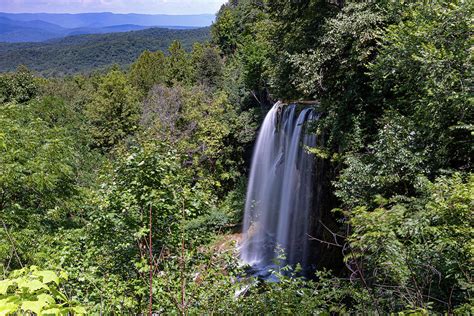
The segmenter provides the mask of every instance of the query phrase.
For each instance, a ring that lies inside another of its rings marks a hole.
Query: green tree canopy
[[[86,114],[91,126],[91,134],[94,139],[94,146],[104,149],[109,149],[118,143],[126,137],[132,134],[137,130],[140,113],[139,95],[137,91],[128,81],[124,73],[118,70],[112,70],[107,75],[100,79],[98,86],[86,108]]]
[[[166,79],[167,69],[167,64],[165,56],[162,51],[151,52],[146,49],[139,57],[131,66],[129,73],[129,77],[130,81],[135,87],[139,88],[142,93],[146,94],[154,84],[164,83]]]

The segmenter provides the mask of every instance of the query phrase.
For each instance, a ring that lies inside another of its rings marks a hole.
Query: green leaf
[[[43,301],[39,300],[35,301],[24,301],[21,306],[21,309],[24,311],[29,311],[33,312],[37,314],[40,314],[42,309],[47,306],[47,303]]]
[[[68,279],[68,274],[64,271],[60,271],[59,275],[62,279],[67,281]]]
[[[43,316],[50,316],[54,315],[55,316],[60,315],[61,312],[59,308],[53,308],[45,310],[40,314]]]
[[[43,283],[47,283],[45,284],[52,282],[56,283],[56,285],[59,285],[60,281],[60,280],[56,273],[52,271],[35,271],[33,274],[33,275],[40,276],[43,278]]]
[[[86,310],[85,308],[81,306],[76,306],[78,307],[74,307],[73,310],[76,316],[77,315],[84,315],[86,314]]]
[[[32,280],[24,279],[20,279],[18,282],[18,287],[21,288],[26,288],[28,289],[30,293],[32,293],[42,288],[47,289],[47,286],[38,280]]]
[[[5,295],[7,293],[8,289],[9,286],[13,284],[14,283],[10,280],[4,280],[0,281],[0,295]]]
[[[15,313],[18,309],[18,305],[14,303],[9,302],[8,303],[6,299],[2,299],[4,300],[0,300],[0,316],[4,316]]]
[[[39,301],[42,301],[48,304],[55,304],[55,300],[51,295],[44,293],[42,293],[37,296]]]
[[[51,293],[57,298],[59,298],[63,300],[65,302],[69,301],[68,300],[66,296],[61,292],[53,288],[50,288]]]

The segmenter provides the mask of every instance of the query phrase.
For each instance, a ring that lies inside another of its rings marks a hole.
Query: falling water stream
[[[312,207],[314,156],[307,151],[307,147],[314,147],[316,143],[316,134],[306,132],[307,122],[317,119],[317,115],[312,108],[305,108],[299,111],[296,105],[284,106],[278,102],[268,113],[261,127],[253,155],[246,200],[243,232],[244,236],[241,248],[241,259],[255,270],[265,274],[278,263],[293,264],[299,263],[307,267],[310,253],[309,243],[310,215]]]

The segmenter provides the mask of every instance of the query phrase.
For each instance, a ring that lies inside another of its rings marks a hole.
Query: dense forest
[[[87,74],[94,71],[106,69],[114,64],[118,64],[123,68],[129,66],[143,51],[148,50],[152,51],[161,50],[165,51],[174,40],[178,40],[185,49],[190,51],[194,42],[204,42],[209,40],[209,27],[203,28],[182,30],[161,28],[153,28],[137,31],[102,34],[76,35],[37,43],[0,43],[0,72],[14,71],[20,65],[24,65],[44,76],[53,77],[72,75],[79,73]]]
[[[116,14],[109,12],[87,13],[78,13],[74,14],[68,13],[10,13],[0,12],[0,42],[8,42],[12,43],[27,42],[41,42],[54,39],[60,39],[69,36],[87,34],[99,34],[135,31],[153,28],[176,29],[187,29],[202,28],[211,25],[215,18],[215,14],[179,15],[153,14]],[[5,6],[0,7],[0,10],[8,10],[8,4]],[[164,49],[167,47],[160,47],[155,49]]]
[[[417,314],[474,314],[473,290],[474,250],[474,177],[472,173],[474,108],[472,102],[472,20],[474,5],[471,1],[442,0],[428,4],[424,1],[232,0],[220,9],[208,43],[195,43],[190,52],[177,40],[165,51],[144,51],[125,71],[119,64],[90,74],[46,78],[25,67],[0,75],[0,316],[24,312],[40,315],[89,314],[111,315],[168,314],[278,314]],[[331,223],[319,238],[320,247],[334,254],[330,264],[320,264],[312,276],[302,276],[300,266],[282,266],[272,271],[277,281],[269,282],[253,276],[240,264],[238,250],[250,158],[258,129],[267,112],[278,99],[284,103],[312,101],[320,117],[309,129],[321,139],[317,146],[309,149],[325,167],[322,178],[327,190],[325,198]],[[70,60],[69,70],[76,68],[76,61]]]

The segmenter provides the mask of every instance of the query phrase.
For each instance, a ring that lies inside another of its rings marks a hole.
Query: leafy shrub
[[[388,27],[381,40],[381,46],[377,57],[369,66],[374,96],[386,108],[398,111],[401,115],[410,117],[416,125],[419,145],[427,148],[430,152],[429,160],[432,170],[449,167],[466,169],[470,167],[474,150],[470,125],[474,119],[471,88],[473,67],[472,58],[471,18],[474,11],[474,6],[471,2],[441,1],[429,6],[420,1],[411,4],[403,12],[401,21]]]
[[[10,315],[18,313],[32,315],[44,316],[49,315],[85,315],[87,310],[76,302],[69,299],[61,290],[61,286],[67,279],[67,274],[62,271],[58,273],[48,270],[41,270],[34,266],[13,271],[8,278],[0,281],[0,315]]]
[[[362,206],[356,208],[349,214],[352,232],[348,240],[355,251],[346,258],[350,261],[356,258],[363,262],[363,273],[373,290],[388,310],[402,310],[406,308],[419,308],[427,310],[443,310],[450,312],[457,308],[462,308],[471,303],[470,299],[474,293],[472,279],[474,271],[471,264],[463,264],[474,261],[473,247],[474,233],[473,210],[474,176],[471,174],[464,176],[455,173],[452,177],[440,177],[433,183],[423,178],[418,179],[417,188],[420,196],[415,198],[398,196],[387,199],[378,196],[376,202],[379,206],[374,208]]]
[[[39,86],[39,82],[38,78],[35,78],[32,72],[28,70],[25,66],[19,66],[16,72],[3,74],[0,75],[0,105],[3,103],[15,102],[20,103],[24,103],[34,98],[38,94]]]

